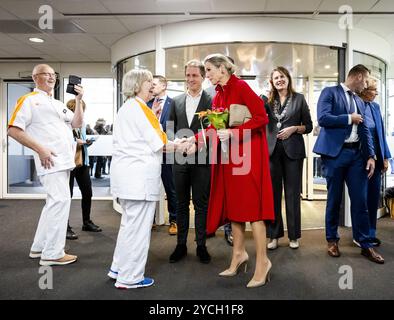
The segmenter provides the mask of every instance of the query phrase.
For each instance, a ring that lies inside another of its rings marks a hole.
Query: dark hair
[[[289,94],[290,95],[291,95],[295,94],[295,90],[293,89],[291,76],[289,72],[285,67],[279,66],[272,70],[272,71],[270,75],[270,79],[271,89],[270,91],[268,103],[271,105],[273,105],[275,98],[279,96],[278,91],[275,87],[273,83],[273,73],[276,71],[280,73],[285,75],[288,79],[289,80],[287,89]]]
[[[362,74],[364,76],[370,73],[370,70],[368,68],[361,64],[359,64],[354,66],[353,66],[348,73],[348,77],[352,76],[356,76],[360,74]]]
[[[186,71],[187,67],[195,67],[199,68],[201,76],[204,78],[205,78],[205,68],[202,62],[198,60],[194,59],[189,61],[185,64],[184,70],[186,75]]]

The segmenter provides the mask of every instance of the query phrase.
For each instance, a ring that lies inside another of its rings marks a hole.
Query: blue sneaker
[[[118,275],[118,272],[114,271],[111,269],[110,269],[107,275],[109,277],[112,279],[116,280]]]
[[[144,279],[140,282],[133,284],[125,284],[117,281],[115,284],[115,287],[119,289],[127,289],[140,288],[152,286],[154,284],[154,280],[152,278],[144,277]]]

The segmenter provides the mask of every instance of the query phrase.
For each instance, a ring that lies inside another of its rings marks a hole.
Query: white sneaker
[[[71,264],[77,260],[77,256],[73,255],[65,254],[65,256],[59,259],[51,260],[40,259],[40,265],[43,266],[63,265]]]
[[[268,249],[271,250],[277,249],[278,245],[278,239],[270,239],[270,241],[267,246]]]
[[[127,289],[140,288],[152,286],[154,284],[154,280],[151,278],[145,277],[142,281],[134,284],[125,284],[117,281],[115,284],[115,287],[119,289]]]
[[[299,244],[298,240],[290,240],[289,246],[291,246],[289,247],[293,249],[297,249],[299,248]]]
[[[118,274],[118,272],[116,272],[110,269],[107,275],[109,277],[112,279],[117,280]]]
[[[29,258],[34,259],[41,258],[41,252],[35,251],[30,251],[29,256]]]

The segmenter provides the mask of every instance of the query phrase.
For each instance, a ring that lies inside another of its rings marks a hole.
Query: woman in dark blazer
[[[283,67],[277,67],[272,71],[270,76],[271,90],[266,110],[269,117],[269,123],[267,127],[267,135],[270,158],[270,169],[274,195],[275,221],[267,226],[267,236],[270,240],[267,247],[272,250],[278,248],[278,239],[284,236],[284,232],[281,207],[282,199],[282,191],[284,186],[288,235],[290,242],[289,244],[291,248],[296,249],[300,246],[298,240],[301,236],[301,220],[300,199],[303,161],[306,156],[304,142],[302,135],[312,132],[312,123],[309,108],[303,95],[295,92],[292,86],[292,79],[287,69]]]
[[[384,127],[379,105],[373,101],[377,95],[377,82],[373,79],[369,79],[367,83],[367,88],[360,93],[360,98],[365,102],[365,122],[370,131],[373,138],[375,152],[377,159],[375,162],[375,169],[374,173],[368,182],[367,200],[368,206],[370,225],[370,233],[369,231],[370,240],[374,246],[378,246],[382,243],[376,236],[376,229],[377,213],[379,201],[381,184],[381,179],[382,173],[386,172],[388,168],[388,163],[391,156],[387,143],[384,130]],[[357,239],[354,239],[354,243],[359,246]]]

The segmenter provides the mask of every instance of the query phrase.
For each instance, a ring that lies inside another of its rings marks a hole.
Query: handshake
[[[195,153],[197,149],[195,142],[195,138],[196,137],[192,136],[188,138],[187,137],[181,138],[182,139],[177,138],[173,141],[168,141],[164,148],[164,152],[174,152],[174,151],[182,153],[183,156],[186,157],[191,154]]]

